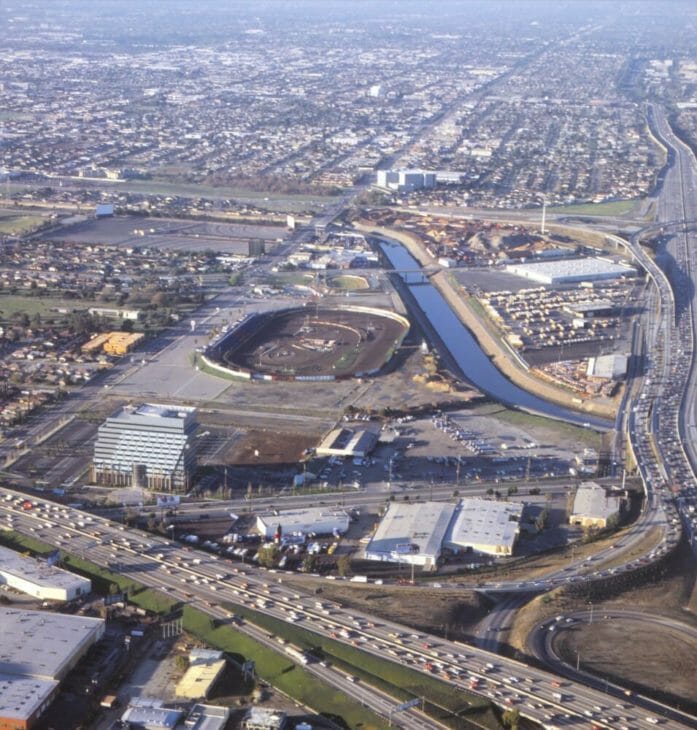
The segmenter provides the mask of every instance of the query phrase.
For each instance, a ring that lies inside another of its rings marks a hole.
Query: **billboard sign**
[[[415,698],[411,700],[403,703],[397,706],[394,711],[397,712],[405,711],[420,704],[422,699],[418,698]]]
[[[180,502],[180,495],[159,495],[157,498],[157,508],[162,509],[171,508],[179,506]]]

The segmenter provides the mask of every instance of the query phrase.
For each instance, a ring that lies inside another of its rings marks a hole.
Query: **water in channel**
[[[517,386],[502,374],[480,347],[473,335],[458,318],[439,291],[422,276],[416,276],[405,274],[403,279],[411,295],[458,366],[464,378],[480,391],[503,404],[579,425],[596,427],[604,430],[613,427],[610,421],[568,409],[537,396]],[[414,271],[422,268],[402,244],[392,240],[380,239],[377,244],[394,269],[400,271]]]

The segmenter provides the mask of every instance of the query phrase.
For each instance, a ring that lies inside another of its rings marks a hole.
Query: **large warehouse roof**
[[[86,594],[91,591],[91,583],[89,579],[79,576],[32,558],[24,556],[8,548],[0,547],[0,583],[5,582],[5,578],[11,576],[22,579],[40,588],[56,588],[64,590],[68,596],[79,593]]]
[[[519,532],[519,525],[522,509],[522,504],[470,498],[460,500],[444,542],[450,547],[468,548],[485,553],[510,555]]]
[[[589,358],[587,372],[588,376],[609,379],[621,379],[626,375],[628,363],[628,355],[619,354],[613,355],[603,355],[593,358]]]
[[[58,688],[59,682],[55,680],[48,680],[31,677],[23,677],[0,673],[0,717],[4,720],[14,720],[26,722],[30,718],[35,715],[42,705],[51,699]]]
[[[21,610],[10,608],[0,608],[0,673],[16,674],[46,679],[61,679],[72,665],[73,660],[99,639],[104,632],[104,620],[100,619],[46,612]]]
[[[538,262],[506,265],[506,271],[539,282],[548,284],[576,282],[618,278],[622,276],[636,276],[636,270],[631,267],[598,258],[575,258],[573,259],[553,260]]]
[[[441,545],[455,508],[451,503],[430,502],[414,504],[393,502],[381,521],[375,534],[366,548],[366,559],[408,561],[408,556],[413,556],[413,562],[434,565],[441,551]]]

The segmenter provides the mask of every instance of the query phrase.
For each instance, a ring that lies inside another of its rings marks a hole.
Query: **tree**
[[[544,508],[538,516],[535,521],[535,526],[537,530],[541,532],[547,525],[549,520],[549,512],[547,508]]]
[[[312,573],[317,572],[319,565],[319,557],[315,554],[308,554],[304,557],[302,565],[303,572]]]
[[[159,308],[167,306],[169,303],[169,298],[166,292],[159,291],[151,296],[150,302],[152,305]]]
[[[502,721],[503,725],[511,730],[518,730],[520,721],[520,712],[517,708],[513,708],[505,711],[502,716]]]
[[[345,577],[351,573],[351,560],[350,555],[346,554],[342,554],[337,560],[337,570],[340,576]]]
[[[267,568],[275,568],[280,558],[280,550],[279,546],[273,543],[271,543],[262,547],[259,551],[259,564]]]

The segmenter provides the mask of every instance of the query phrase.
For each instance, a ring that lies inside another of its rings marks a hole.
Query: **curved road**
[[[594,620],[630,620],[644,624],[647,634],[656,628],[668,629],[697,641],[697,628],[667,617],[636,610],[604,609],[600,611],[576,611],[567,613],[562,617],[546,620],[536,626],[528,638],[528,648],[533,656],[545,664],[557,674],[593,687],[615,697],[626,701],[628,697],[633,697],[632,693],[621,686],[600,678],[588,671],[575,668],[563,660],[555,650],[556,637],[565,630],[571,630],[577,627],[579,623],[591,624]],[[657,715],[667,717],[679,721],[684,721],[685,713],[661,702],[645,698],[644,707]]]

